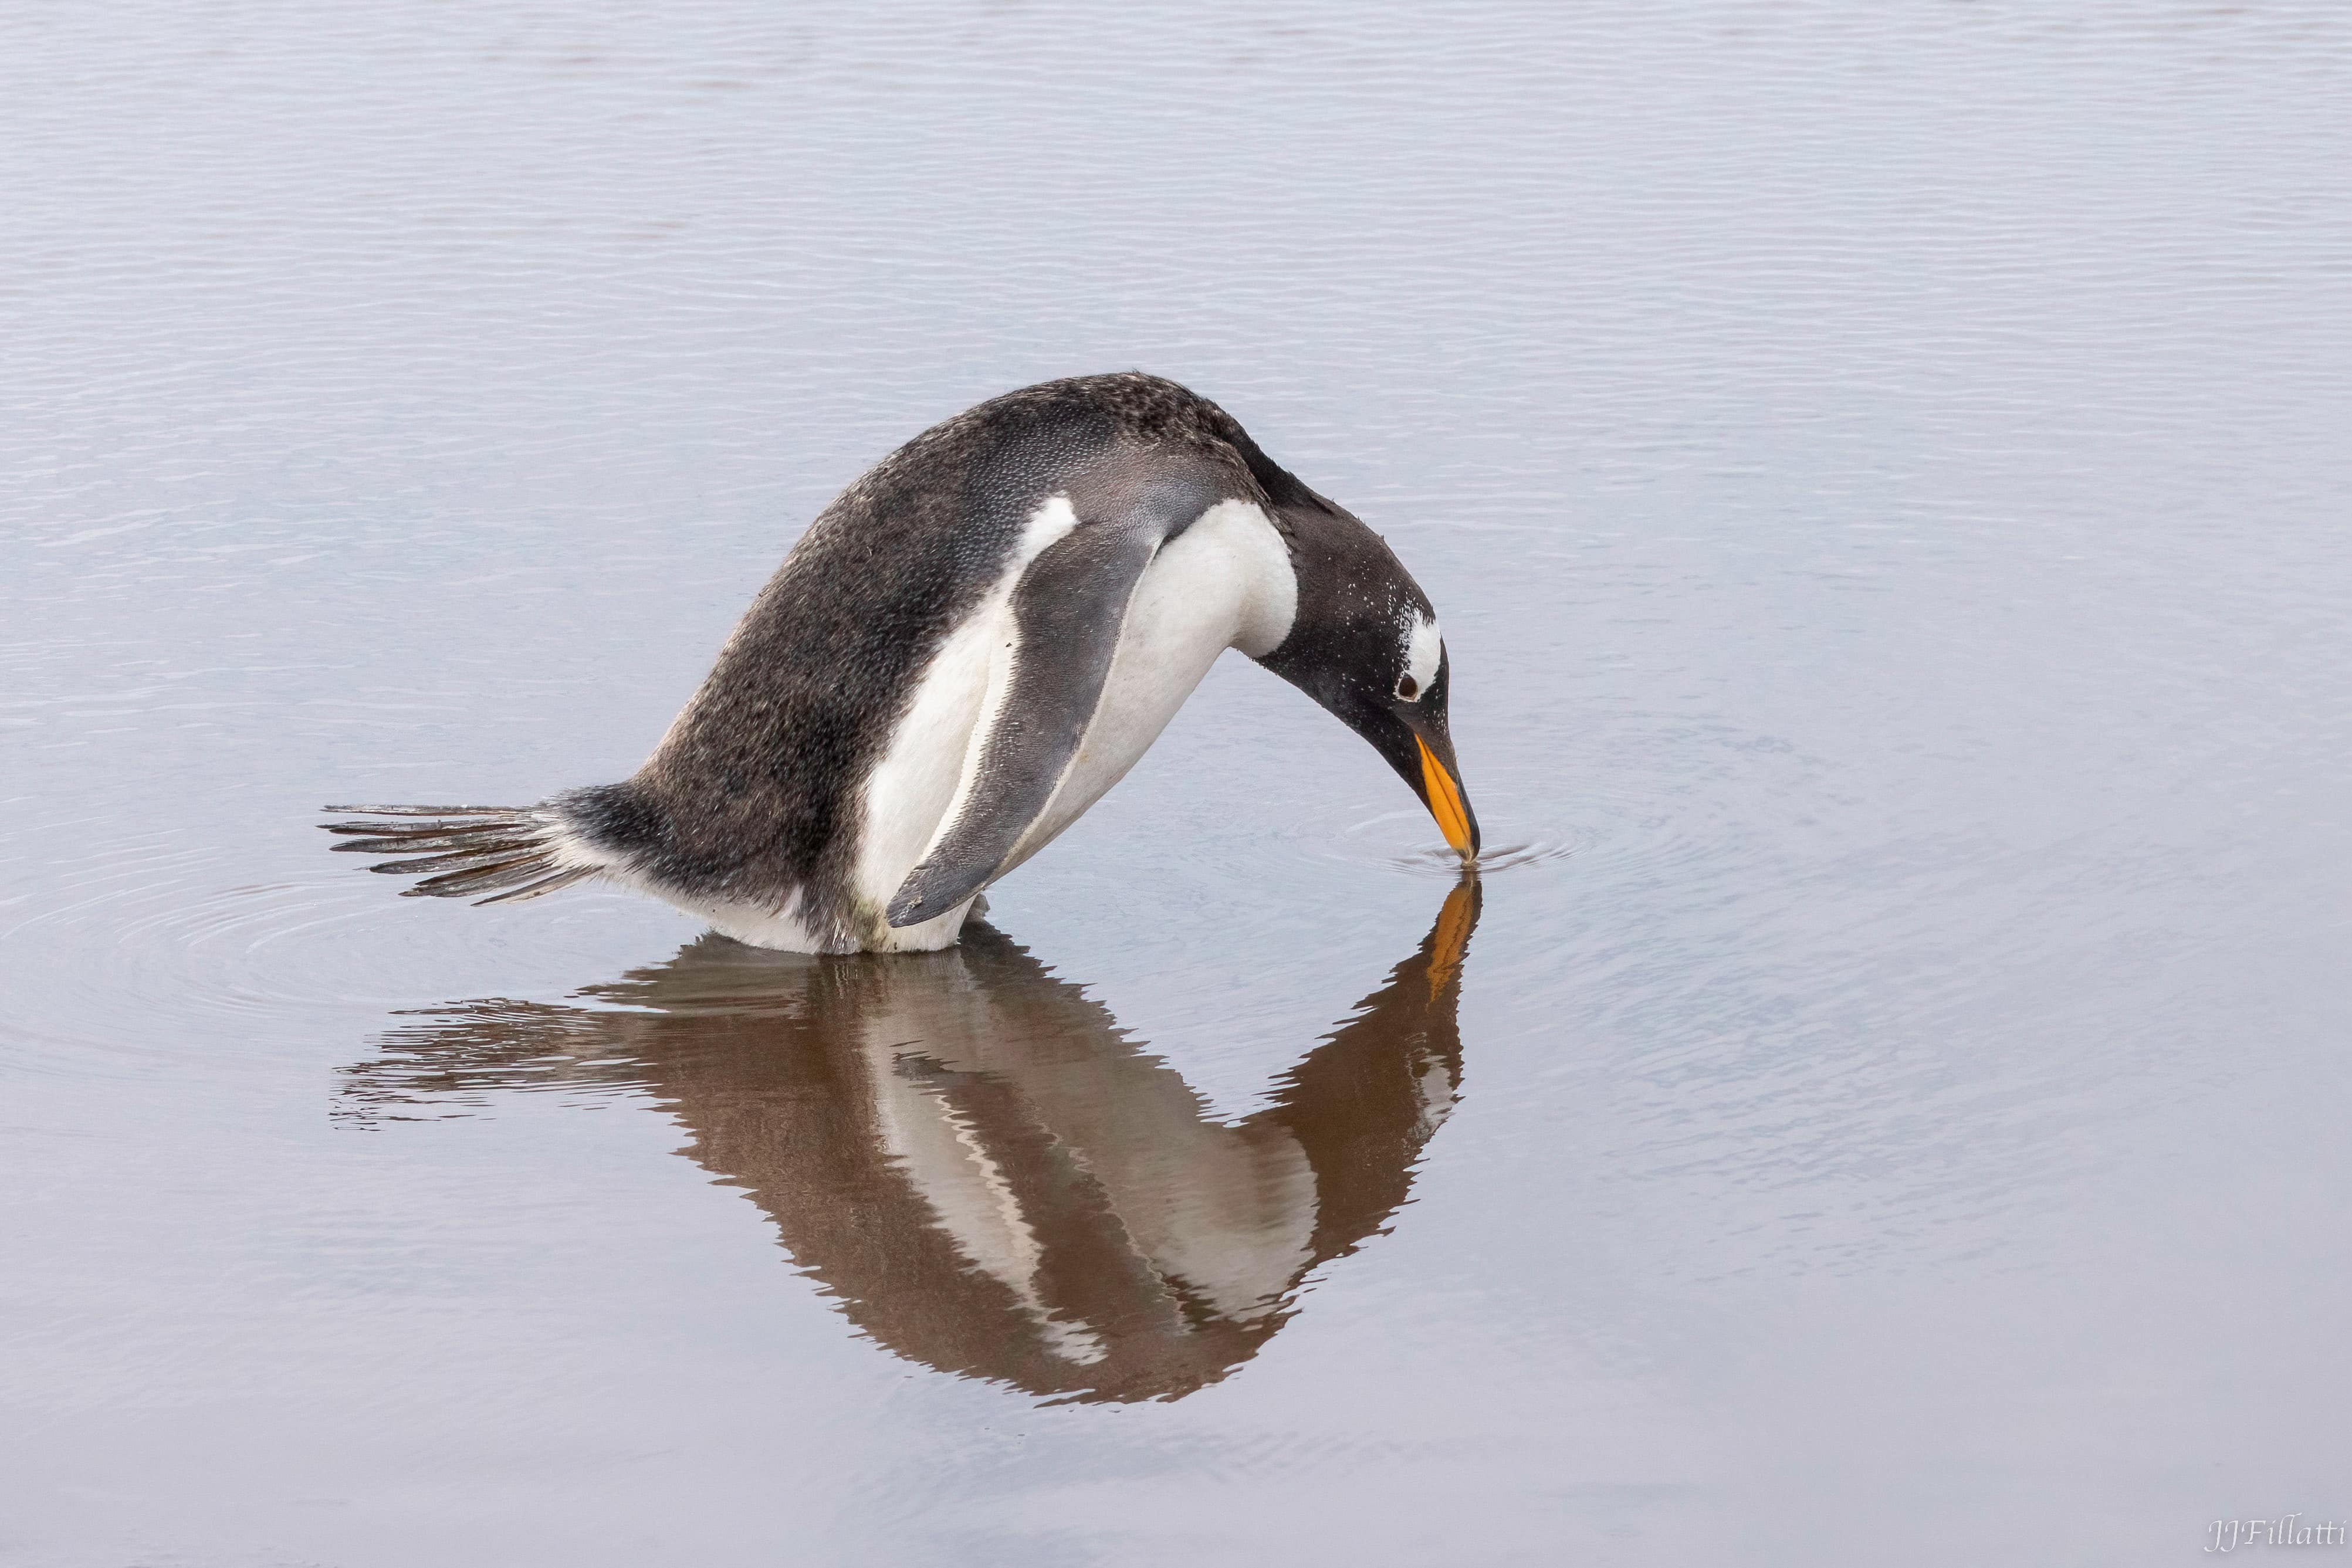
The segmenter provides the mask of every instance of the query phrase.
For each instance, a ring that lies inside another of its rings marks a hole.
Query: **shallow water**
[[[18,7],[0,27],[0,851],[2,1559],[45,1564],[2188,1562],[2216,1519],[2351,1515],[2345,1133],[2352,458],[2352,19],[2339,7],[1736,5],[1042,9],[326,8],[225,0],[206,6]],[[1275,455],[1387,533],[1444,615],[1465,772],[1494,852],[1467,889],[1393,775],[1286,686],[1229,659],[1126,784],[992,897],[988,928],[955,953],[900,961],[761,956],[614,893],[487,910],[407,900],[322,850],[315,809],[336,799],[527,800],[634,768],[800,526],[896,441],[985,394],[1045,377],[1139,364],[1224,402]]]

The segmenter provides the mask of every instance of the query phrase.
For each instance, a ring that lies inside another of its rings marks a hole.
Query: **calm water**
[[[2328,0],[2248,7],[1786,5],[993,8],[124,5],[31,3],[0,21],[0,1560],[56,1565],[2190,1563],[2214,1519],[2352,1516],[2346,1042],[2351,1010],[2352,13]],[[1136,365],[1186,380],[1390,537],[1444,614],[1465,770],[1500,864],[1457,889],[1414,802],[1360,743],[1277,681],[1231,659],[1120,790],[995,894],[988,926],[955,953],[897,962],[762,956],[613,893],[490,910],[408,900],[323,851],[317,806],[344,799],[527,800],[634,768],[803,521],[898,440],[983,395],[1044,377]]]

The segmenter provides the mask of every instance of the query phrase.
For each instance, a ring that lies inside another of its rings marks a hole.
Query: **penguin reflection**
[[[691,1133],[690,1158],[753,1196],[800,1266],[827,1286],[855,1323],[897,1354],[944,1371],[1003,1381],[1037,1394],[1088,1401],[1176,1397],[1224,1377],[1286,1321],[1303,1276],[1372,1236],[1406,1198],[1418,1154],[1454,1103],[1462,1071],[1456,1010],[1461,964],[1478,906],[1475,883],[1454,889],[1425,939],[1333,1034],[1285,1073],[1271,1105],[1236,1124],[1218,1124],[1179,1074],[1125,1038],[1108,1011],[984,923],[969,926],[956,948],[890,958],[788,956],[706,936],[669,962],[581,993],[599,1009],[498,1001],[457,1005],[386,1037],[383,1057],[350,1070],[343,1097],[353,1115],[398,1118],[400,1107],[497,1088],[604,1082],[648,1088]]]

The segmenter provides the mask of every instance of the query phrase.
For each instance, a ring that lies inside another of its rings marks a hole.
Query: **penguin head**
[[[1449,725],[1450,662],[1430,600],[1377,533],[1343,509],[1300,486],[1293,495],[1278,497],[1276,508],[1296,578],[1296,611],[1285,639],[1257,662],[1300,688],[1369,742],[1422,799],[1451,846],[1468,862],[1480,847],[1479,828],[1463,789]]]

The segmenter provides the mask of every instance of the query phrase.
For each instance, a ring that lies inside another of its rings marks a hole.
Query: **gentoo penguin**
[[[1300,687],[1370,743],[1425,803],[1452,848],[1471,861],[1479,844],[1448,730],[1449,662],[1430,601],[1375,532],[1278,465],[1217,405],[1163,378],[1127,372],[1045,382],[988,401],[917,436],[856,481],[818,517],[737,625],[707,678],[635,776],[618,783],[573,789],[530,808],[329,806],[379,820],[326,823],[351,852],[423,855],[371,868],[428,876],[408,894],[522,900],[600,874],[663,899],[745,943],[799,951],[933,950],[953,944],[976,895],[1058,836],[1134,765],[1228,646]]]

